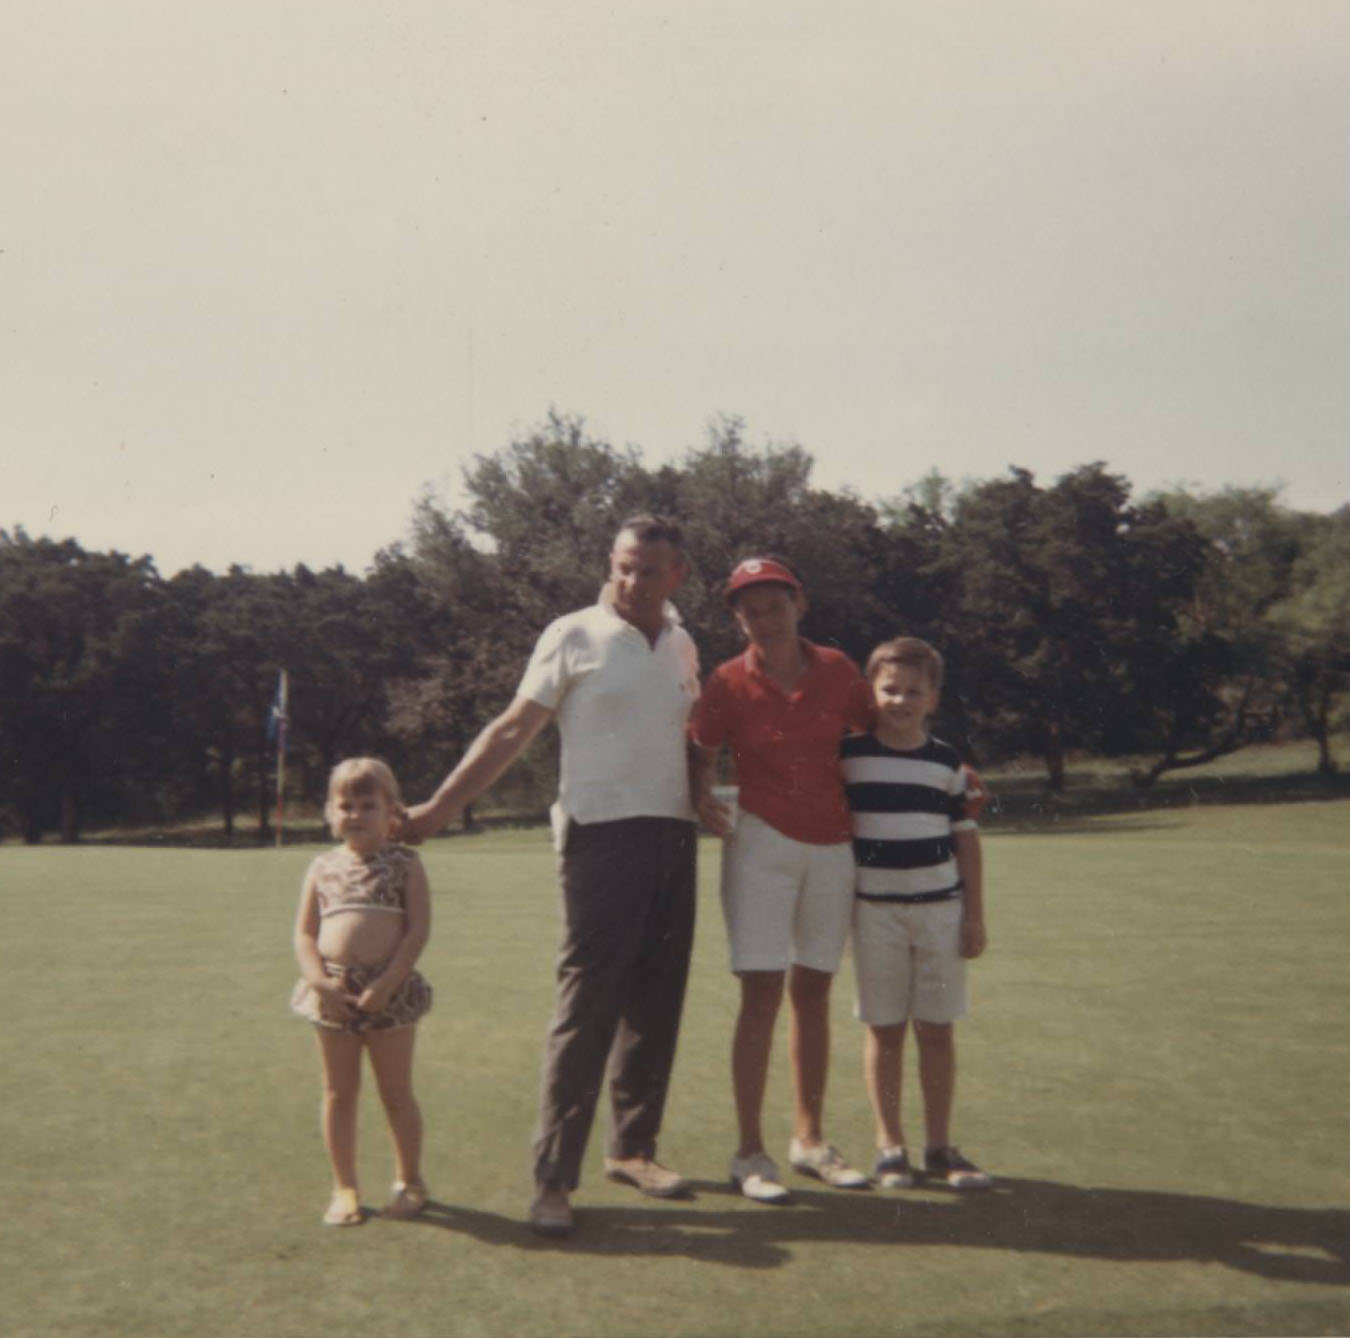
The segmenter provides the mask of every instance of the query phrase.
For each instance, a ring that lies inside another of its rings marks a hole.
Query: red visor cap
[[[785,586],[799,594],[803,588],[795,575],[783,564],[767,558],[750,558],[742,561],[734,568],[726,584],[723,598],[729,603],[742,591],[751,586],[763,584],[777,584]]]

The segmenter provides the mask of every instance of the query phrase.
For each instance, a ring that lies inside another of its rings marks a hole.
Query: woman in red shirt
[[[856,665],[837,650],[812,644],[797,633],[807,603],[801,584],[786,563],[764,556],[741,561],[727,581],[725,598],[749,646],[743,654],[722,664],[710,675],[690,722],[693,798],[698,815],[711,830],[724,837],[722,895],[733,968],[742,988],[732,1050],[732,1071],[740,1140],[729,1173],[744,1195],[761,1202],[784,1202],[789,1196],[762,1141],[761,1114],[774,1026],[786,984],[790,1007],[790,1053],[794,1084],[794,1133],[788,1153],[792,1168],[838,1187],[863,1188],[869,1183],[824,1138],[821,1126],[829,1047],[829,991],[849,930],[854,890],[849,818],[837,759],[842,734],[871,728],[871,694]],[[730,749],[739,787],[736,820],[710,789],[721,747]]]

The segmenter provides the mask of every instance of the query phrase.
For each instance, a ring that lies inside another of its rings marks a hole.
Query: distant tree
[[[978,763],[985,745],[999,741],[1004,731],[995,726],[982,629],[963,618],[961,598],[963,573],[968,559],[960,535],[953,532],[958,492],[935,470],[881,507],[885,540],[874,578],[875,595],[890,621],[885,636],[912,635],[928,640],[943,654],[946,674],[936,724],[940,733],[957,745],[963,755]]]
[[[204,635],[202,620],[220,577],[200,565],[181,570],[166,583],[166,599],[170,612],[159,648],[167,677],[166,709],[173,746],[164,754],[159,786],[166,810],[176,816],[193,816],[219,805],[225,816],[227,834],[232,831],[238,742],[231,727],[236,719],[231,698],[226,694],[217,658]]]
[[[474,735],[473,719],[478,711],[487,711],[476,724],[480,725],[507,701],[520,671],[521,659],[546,621],[557,615],[539,605],[538,587],[527,578],[523,592],[508,578],[495,540],[486,533],[473,534],[466,516],[449,513],[431,497],[423,497],[414,512],[411,548],[403,562],[424,622],[427,660],[424,668],[433,679],[432,694],[443,697],[442,725],[459,720],[442,740],[454,746],[467,744]],[[405,706],[422,693],[413,684],[399,688]],[[518,553],[511,565],[516,572],[529,563]],[[494,490],[502,485],[494,476]]]
[[[24,840],[34,843],[54,827],[64,842],[76,841],[88,816],[110,816],[144,801],[165,736],[163,663],[156,652],[166,613],[160,580],[150,559],[87,552],[72,540],[32,539],[22,529],[0,533],[0,782],[0,795],[15,807]]]
[[[742,646],[719,590],[735,561],[752,554],[777,554],[795,566],[809,592],[805,634],[862,659],[880,639],[911,632],[935,642],[948,662],[939,729],[975,758],[1032,750],[1044,759],[1051,788],[1063,786],[1069,750],[1152,755],[1137,777],[1141,786],[1269,735],[1294,710],[1319,747],[1319,770],[1335,770],[1330,744],[1350,683],[1350,508],[1331,516],[1295,515],[1271,489],[1227,489],[1201,497],[1178,491],[1135,502],[1127,479],[1087,464],[1042,487],[1027,469],[957,487],[934,471],[880,507],[812,485],[813,457],[796,443],[749,444],[739,417],[714,418],[703,444],[659,469],[592,436],[580,417],[552,413],[539,428],[464,471],[465,507],[453,512],[429,494],[417,503],[409,546],[386,549],[363,578],[339,568],[256,574],[237,566],[220,576],[196,567],[163,582],[150,561],[0,530],[0,809],[33,842],[54,829],[73,841],[90,819],[168,816],[219,806],[228,834],[244,806],[255,805],[262,836],[270,826],[274,756],[267,729],[279,669],[291,674],[291,786],[313,800],[336,759],[360,751],[388,757],[411,793],[430,785],[511,697],[535,638],[551,619],[596,599],[617,525],[633,512],[661,511],[684,525],[692,573],[674,600],[710,667]],[[550,735],[507,782],[517,804],[537,805],[552,782],[557,743]]]
[[[492,456],[479,456],[463,478],[470,502],[461,514],[447,518],[442,533],[450,529],[494,555],[499,630],[510,645],[528,646],[546,623],[569,609],[593,602],[604,578],[614,531],[625,516],[650,507],[649,479],[635,450],[619,451],[587,434],[583,419],[554,413],[540,429]],[[425,557],[426,507],[414,546],[414,557]]]
[[[209,770],[215,777],[226,835],[232,834],[240,802],[254,802],[260,840],[270,832],[274,757],[267,733],[279,670],[287,665],[296,645],[293,633],[296,602],[291,593],[291,578],[283,574],[256,574],[235,565],[223,576],[214,576],[197,568],[178,574],[169,586],[193,632],[176,676],[180,711],[207,754]]]
[[[198,567],[177,574],[167,588],[176,619],[164,647],[172,684],[171,705],[177,764],[182,780],[177,796],[181,810],[219,805],[226,835],[232,835],[241,806],[255,804],[261,837],[269,832],[274,803],[275,741],[269,728],[279,671],[286,668],[290,679],[288,787],[315,801],[321,799],[328,770],[339,757],[360,753],[397,754],[397,741],[387,719],[398,679],[421,673],[432,618],[406,560],[384,553],[367,579],[359,578],[338,567],[316,572],[302,565],[289,572],[257,574],[236,566],[222,577]]]
[[[1190,527],[1173,522],[1160,508],[1132,506],[1128,481],[1093,463],[1067,473],[1048,488],[1039,487],[1030,471],[1014,467],[1006,478],[971,485],[957,496],[949,518],[912,506],[908,538],[923,551],[935,623],[956,651],[954,686],[1002,751],[1028,749],[1044,758],[1051,790],[1063,787],[1067,752],[1076,748],[1118,753],[1138,746],[1148,726],[1147,709],[1135,685],[1175,631],[1178,608],[1190,592],[1198,566],[1200,548]]]
[[[472,547],[451,517],[425,501],[415,518],[412,553],[390,550],[380,554],[368,579],[370,597],[386,612],[391,643],[398,650],[387,672],[383,751],[395,765],[406,792],[413,793],[434,785],[482,727],[510,697],[522,667],[502,645],[502,603],[496,589],[495,558]],[[466,813],[466,825],[472,825],[472,813]]]
[[[1299,519],[1278,505],[1276,489],[1229,488],[1206,496],[1177,491],[1159,495],[1153,500],[1169,517],[1190,523],[1204,542],[1203,558],[1191,595],[1182,606],[1175,639],[1159,649],[1159,665],[1167,671],[1156,676],[1150,698],[1158,712],[1161,757],[1136,778],[1146,786],[1166,771],[1196,766],[1244,747],[1255,738],[1271,736],[1280,721],[1286,689],[1282,678],[1279,628],[1270,619],[1271,610],[1286,595],[1299,549]]]
[[[423,497],[416,508],[407,561],[419,591],[429,635],[418,673],[401,678],[392,691],[388,722],[391,735],[410,762],[409,783],[427,783],[469,744],[480,728],[509,701],[532,646],[543,628],[562,613],[594,601],[604,580],[614,531],[625,516],[650,508],[648,477],[634,451],[620,452],[588,435],[583,420],[553,413],[541,428],[493,455],[479,457],[464,474],[465,509],[451,513],[432,497]],[[524,766],[515,768],[503,787],[530,803],[551,779],[552,739],[537,745]]]
[[[1270,621],[1281,637],[1281,648],[1289,684],[1307,730],[1318,745],[1318,771],[1328,776],[1337,769],[1329,744],[1337,699],[1350,688],[1350,507],[1344,507],[1332,516],[1306,516],[1300,517],[1301,551],[1292,568],[1289,594],[1271,607]]]
[[[271,652],[287,666],[290,682],[291,737],[299,757],[307,764],[304,788],[310,798],[321,799],[328,772],[341,757],[387,752],[388,735],[386,719],[395,681],[416,675],[427,649],[426,614],[410,596],[406,574],[387,557],[372,576],[364,580],[338,567],[315,573],[303,565],[278,580],[277,592],[286,609],[284,631]]]
[[[770,552],[788,561],[807,587],[809,607],[802,629],[815,640],[838,646],[855,657],[863,656],[890,624],[874,589],[885,546],[874,509],[849,495],[812,488],[813,458],[799,446],[770,444],[759,450],[745,444],[743,422],[736,417],[722,417],[709,426],[707,446],[688,453],[679,467],[668,467],[654,479],[657,504],[681,519],[693,564],[690,579],[675,597],[707,663],[715,663],[737,652],[743,644],[721,600],[720,587],[737,560]]]

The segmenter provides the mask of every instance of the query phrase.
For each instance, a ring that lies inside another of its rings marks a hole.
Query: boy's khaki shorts
[[[853,954],[858,993],[857,1016],[870,1026],[893,1026],[911,1019],[944,1024],[965,1016],[968,1007],[965,960],[960,956],[960,929],[964,904],[959,897],[947,901],[923,903],[878,902],[855,899],[853,914]]]
[[[822,845],[801,842],[784,835],[758,817],[741,810],[733,834],[724,841],[721,889],[733,972],[786,970],[792,963],[831,974],[838,970],[852,917],[854,866],[850,842]]]

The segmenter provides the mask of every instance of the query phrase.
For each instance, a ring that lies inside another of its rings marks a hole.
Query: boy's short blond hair
[[[865,674],[869,682],[873,682],[882,670],[888,667],[906,667],[920,671],[935,692],[941,692],[944,674],[944,662],[939,650],[918,637],[902,636],[883,642],[872,651],[866,663]]]
[[[342,760],[331,770],[324,812],[329,826],[333,826],[337,801],[346,796],[358,796],[374,793],[381,793],[391,808],[397,809],[403,807],[397,779],[389,766],[381,760],[373,757],[356,757]]]

